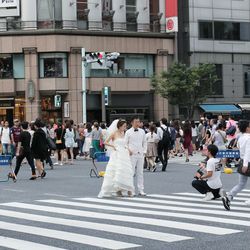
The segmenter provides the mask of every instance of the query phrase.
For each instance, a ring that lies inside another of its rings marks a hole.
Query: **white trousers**
[[[144,161],[144,157],[138,156],[131,156],[131,163],[133,168],[134,174],[136,174],[137,181],[137,185],[139,193],[144,192],[144,180],[143,175]]]

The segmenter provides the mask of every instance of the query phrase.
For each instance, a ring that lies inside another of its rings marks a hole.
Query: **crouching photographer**
[[[209,145],[207,148],[207,154],[208,160],[206,164],[204,163],[201,164],[201,168],[197,171],[195,175],[195,179],[197,179],[192,182],[192,185],[196,190],[202,194],[206,194],[205,198],[202,200],[207,201],[212,200],[224,196],[224,191],[222,188],[221,176],[221,172],[222,164],[220,163],[220,159],[215,158],[218,151],[218,147],[214,145]]]

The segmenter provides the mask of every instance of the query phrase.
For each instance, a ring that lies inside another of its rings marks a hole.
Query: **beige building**
[[[82,102],[82,67],[81,48],[85,48],[86,52],[94,52],[99,51],[112,52],[116,51],[121,54],[111,68],[94,64],[86,66],[87,96],[87,121],[106,119],[108,122],[116,117],[128,117],[134,114],[138,114],[145,120],[158,119],[163,116],[168,116],[170,112],[166,101],[154,94],[150,86],[150,78],[152,74],[167,68],[173,59],[174,50],[173,39],[164,32],[164,8],[163,1],[103,1],[95,0],[95,5],[89,1],[75,1],[51,0],[47,1],[24,0],[20,1],[15,1],[18,5],[15,13],[9,13],[10,17],[2,16],[7,14],[0,5],[0,56],[0,120],[11,120],[15,117],[21,120],[34,120],[37,116],[49,121],[58,121],[72,118],[77,123],[82,122],[83,107]],[[103,111],[102,98],[102,89],[106,86],[111,87],[111,102]],[[55,103],[55,95],[59,95],[61,98],[58,107]],[[29,15],[31,7],[35,11],[35,15]],[[47,15],[52,8],[52,17]],[[119,20],[123,15],[125,20]],[[108,9],[104,10],[108,3]],[[145,15],[143,9],[147,10]]]

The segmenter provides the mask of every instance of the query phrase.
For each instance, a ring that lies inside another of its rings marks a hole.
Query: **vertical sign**
[[[178,0],[166,0],[166,32],[169,33],[174,32],[178,32]]]
[[[64,102],[64,118],[69,118],[70,116],[70,111],[69,102]]]

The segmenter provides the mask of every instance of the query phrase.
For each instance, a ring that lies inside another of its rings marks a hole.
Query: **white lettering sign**
[[[17,0],[0,0],[0,8],[15,7],[17,7]]]

